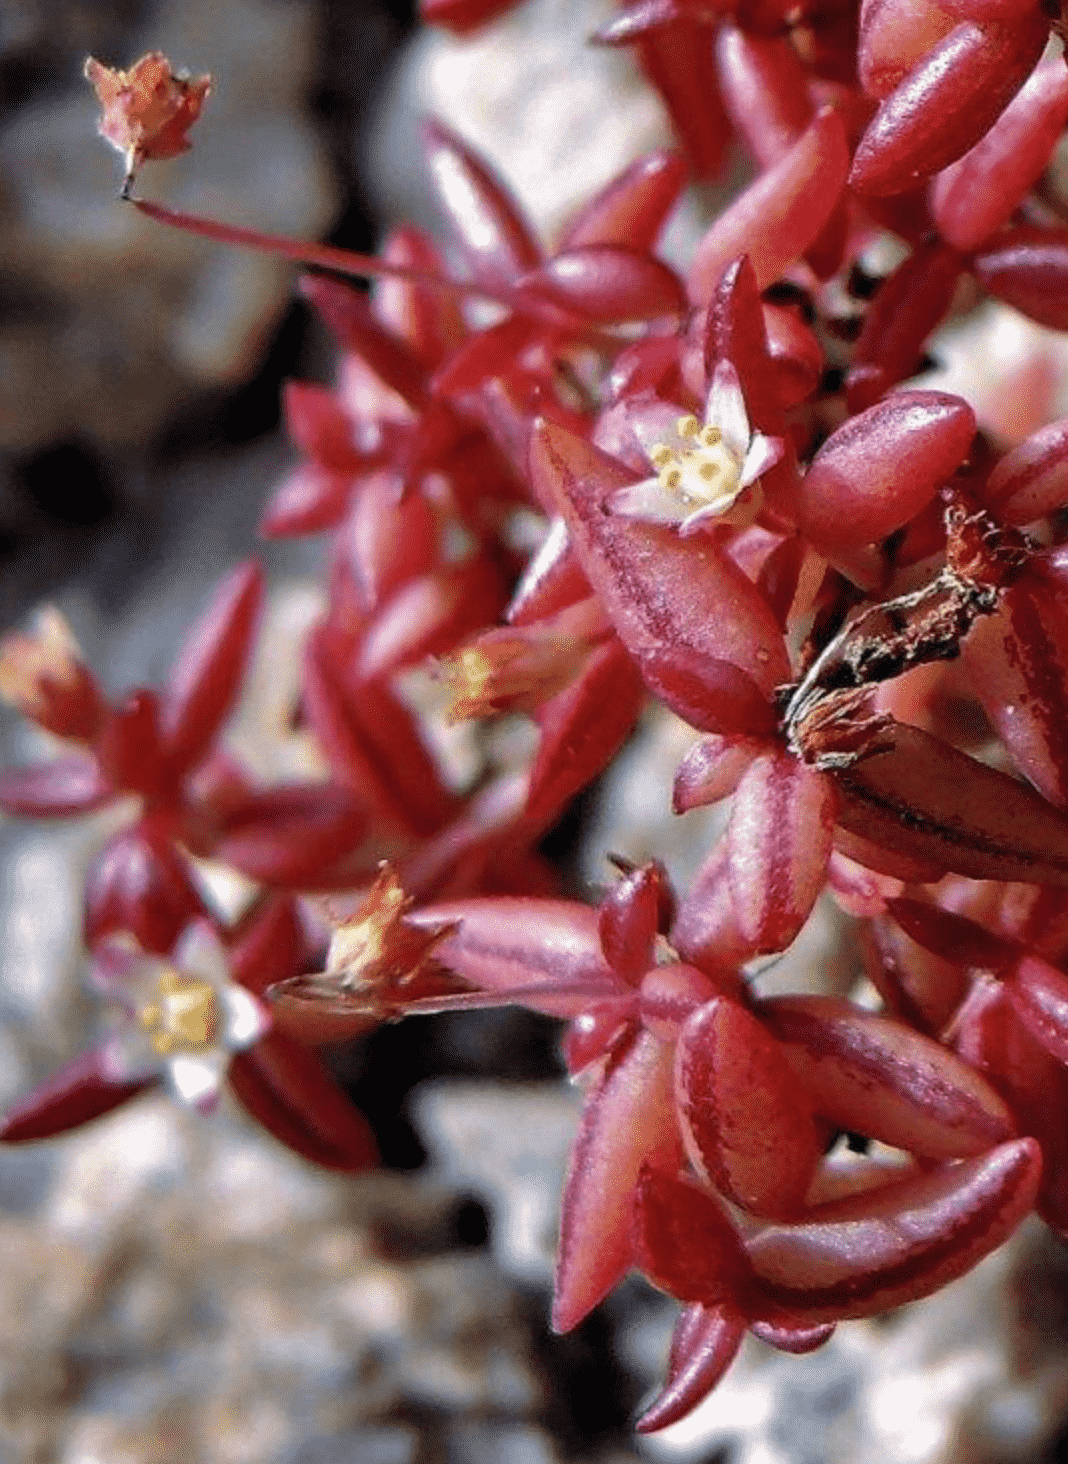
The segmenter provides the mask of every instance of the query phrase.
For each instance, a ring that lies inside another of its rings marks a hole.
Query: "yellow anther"
[[[699,434],[699,441],[704,446],[710,447],[718,445],[722,440],[722,431],[718,426],[712,425],[708,425],[701,430]]]
[[[682,481],[682,472],[677,466],[666,471],[661,474],[661,480],[666,488],[673,490],[678,489]]]
[[[679,435],[685,438],[697,438],[701,431],[701,424],[696,416],[689,414],[678,419],[677,428]]]
[[[713,462],[709,461],[702,461],[698,468],[698,473],[701,478],[706,481],[712,481],[720,474],[721,470],[720,466]]]
[[[649,455],[651,463],[658,468],[666,466],[674,460],[675,455],[672,449],[665,444],[655,444]]]
[[[138,1013],[139,1024],[152,1033],[153,1050],[165,1056],[179,1046],[189,1050],[203,1050],[214,1045],[218,1035],[220,1016],[216,991],[206,980],[167,969],[159,978],[157,984],[157,1000],[145,1004]]]

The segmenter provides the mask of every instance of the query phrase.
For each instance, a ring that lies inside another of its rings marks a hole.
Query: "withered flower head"
[[[189,150],[188,130],[198,118],[212,83],[209,75],[194,78],[185,72],[176,73],[162,52],[149,52],[126,71],[109,68],[90,56],[84,64],[84,75],[94,89],[103,110],[97,129],[125,158],[126,172],[122,193],[128,194],[138,167],[146,160],[163,160]]]

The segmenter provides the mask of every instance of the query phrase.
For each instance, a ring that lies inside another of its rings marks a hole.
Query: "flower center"
[[[154,1050],[161,1056],[169,1055],[178,1049],[201,1053],[216,1045],[220,1027],[220,1011],[217,995],[213,986],[201,978],[184,975],[172,969],[164,972],[158,979],[154,998],[141,1008],[138,1015],[140,1023],[150,1034]]]
[[[693,447],[677,448],[664,443],[655,443],[649,455],[661,485],[687,506],[714,506],[720,503],[726,508],[738,495],[742,464],[724,441],[720,428],[713,425],[703,425],[696,416],[688,415],[679,419],[676,429],[680,438],[693,443]]]

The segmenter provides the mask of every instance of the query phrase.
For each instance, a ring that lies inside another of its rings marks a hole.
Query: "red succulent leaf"
[[[465,34],[498,17],[514,7],[516,0],[420,0],[419,8],[421,18],[425,23],[442,25],[458,34]]]
[[[847,400],[851,412],[861,412],[873,406],[891,387],[920,371],[926,341],[950,309],[963,262],[956,250],[942,243],[923,243],[913,250],[881,285],[867,312],[847,376]]]
[[[831,1322],[807,1324],[789,1319],[753,1319],[749,1323],[750,1332],[768,1345],[780,1351],[797,1355],[807,1354],[824,1345],[835,1332],[835,1324]]]
[[[165,797],[174,791],[172,769],[162,747],[158,698],[152,690],[136,689],[126,696],[106,721],[96,745],[96,752],[102,772],[115,790],[139,793],[149,798]]]
[[[780,1218],[794,1217],[800,1210],[824,1148],[824,1132],[814,1120],[811,1099],[772,1036],[742,1006],[722,996],[710,1000],[688,1019],[678,1040],[675,1073],[676,1100],[688,1156],[703,1178],[726,1197],[752,1214]]]
[[[1035,956],[1029,955],[1021,958],[1012,972],[1007,985],[1008,999],[1019,1021],[1057,1061],[1068,1067],[1068,977],[1055,967]]]
[[[985,135],[1025,82],[1041,56],[1049,34],[1049,21],[1037,6],[1011,23],[982,25],[971,19],[961,22],[921,58],[882,103],[857,148],[848,180],[859,193],[879,196],[903,191],[957,160]]]
[[[491,377],[508,377],[529,347],[538,340],[544,325],[535,315],[513,314],[481,331],[472,334],[448,356],[436,372],[432,382],[432,390],[436,396],[446,399],[459,398],[476,391]],[[532,297],[532,304],[538,299],[536,289]]]
[[[853,548],[881,539],[910,520],[922,510],[965,458],[976,432],[975,414],[963,399],[942,392],[900,391],[848,420],[822,445],[803,480],[801,500],[803,530],[819,546]],[[903,454],[908,457],[910,472],[902,476],[900,466]]]
[[[710,1307],[734,1304],[743,1288],[748,1269],[740,1240],[720,1200],[696,1181],[643,1164],[634,1193],[633,1224],[634,1263],[653,1283],[679,1300]],[[690,1350],[685,1344],[679,1349],[684,1357]]]
[[[348,790],[332,785],[291,784],[279,786],[250,795],[243,803],[230,811],[213,851],[215,856],[256,881],[289,888],[316,888],[343,856],[356,853],[369,828],[366,804],[356,801]]]
[[[667,316],[682,316],[687,302],[679,278],[670,267],[635,248],[612,244],[590,244],[561,251],[545,264],[517,279],[515,287],[518,306],[551,307],[585,325],[609,325],[619,322],[652,320]]]
[[[0,771],[0,807],[11,816],[37,818],[64,817],[95,811],[119,795],[93,756],[71,754],[36,765]]]
[[[1020,952],[1017,943],[1001,936],[965,916],[908,897],[896,897],[886,900],[886,910],[910,939],[942,959],[964,967],[982,968],[997,972],[1014,961]]]
[[[499,569],[487,555],[462,562],[408,580],[376,611],[365,633],[358,664],[359,678],[369,681],[385,676],[426,657],[451,652],[459,641],[498,619],[507,597]]]
[[[397,278],[382,278],[376,284],[373,300],[374,314],[410,345],[428,369],[435,370],[468,334],[459,300],[449,291]],[[418,270],[431,277],[442,277],[445,273],[438,248],[428,234],[410,225],[403,225],[390,231],[380,252],[384,261]]]
[[[745,1244],[755,1276],[754,1297],[812,1324],[873,1315],[927,1295],[963,1274],[1007,1239],[1034,1205],[1042,1170],[1042,1154],[1034,1138],[1020,1138],[1006,1143],[977,1158],[968,1159],[843,1200],[817,1206],[799,1224],[769,1226]]]
[[[235,1054],[228,1069],[228,1081],[236,1097],[258,1123],[293,1150],[321,1166],[345,1172],[357,1172],[375,1166],[378,1156],[374,1137],[365,1119],[350,1103],[317,1058],[285,1034],[274,1029],[249,1049]]]
[[[351,286],[326,277],[305,275],[300,282],[301,295],[315,308],[343,349],[353,354],[370,369],[375,376],[415,411],[425,404],[427,397],[427,374],[424,366],[410,346],[376,319],[366,295]]]
[[[745,737],[711,734],[701,738],[693,744],[676,770],[673,788],[672,808],[676,815],[717,802],[733,793],[745,772],[764,745],[757,740]]]
[[[260,996],[268,987],[298,974],[310,966],[314,953],[292,897],[271,895],[241,922],[231,938],[229,956],[233,980]]]
[[[998,233],[973,260],[974,273],[986,292],[1003,301],[1038,323],[1056,330],[1068,330],[1068,228],[1021,225]]]
[[[577,679],[537,709],[536,718],[541,733],[531,772],[526,813],[537,822],[557,817],[573,797],[605,768],[633,729],[645,700],[645,687],[631,657],[614,639],[593,651]]]
[[[86,876],[84,928],[87,945],[92,946],[111,933],[126,932],[134,937],[143,950],[168,955],[182,931],[193,920],[207,915],[207,910],[191,878],[186,861],[165,824],[149,818],[113,835],[94,859]]]
[[[1054,512],[1068,504],[1068,417],[1044,425],[1010,451],[993,467],[982,493],[984,503],[1001,522],[1021,527]]]
[[[353,479],[350,471],[335,471],[323,468],[317,462],[300,463],[274,491],[260,520],[258,530],[261,536],[267,539],[315,533],[334,527],[343,518],[353,492]]]
[[[0,1143],[34,1142],[52,1137],[98,1118],[129,1101],[150,1086],[152,1080],[117,1082],[108,1076],[101,1050],[95,1049],[78,1056],[9,1108],[0,1120]]]
[[[523,625],[546,618],[590,596],[590,588],[571,547],[565,521],[557,515],[550,522],[549,530],[540,546],[528,561],[514,589],[504,617],[509,624]]]
[[[678,1320],[672,1344],[672,1358],[668,1378],[662,1390],[636,1421],[635,1428],[640,1434],[650,1434],[679,1421],[694,1409],[712,1390],[724,1375],[736,1356],[745,1334],[745,1323],[737,1311],[729,1306],[706,1307],[699,1303],[686,1307]]]
[[[758,1014],[780,1043],[788,1061],[812,1097],[817,1112],[837,1125],[927,1158],[942,1160],[975,1156],[1014,1136],[1016,1125],[1000,1096],[962,1061],[938,1043],[893,1018],[864,1011],[839,998],[815,996],[773,998],[759,1004]]]
[[[860,10],[857,56],[858,79],[868,97],[881,99],[892,93],[908,74],[946,34],[953,29],[957,19],[948,7],[929,0],[914,0],[906,5],[897,0],[863,0]]]
[[[890,851],[930,862],[933,866],[979,879],[1002,879],[1061,885],[1068,884],[1068,819],[1025,785],[970,758],[916,728],[894,724],[892,749],[833,775],[842,795],[839,824]]]
[[[1038,68],[987,133],[972,149],[935,178],[931,193],[932,212],[942,237],[957,249],[967,252],[975,249],[1005,224],[1044,171],[1068,119],[1068,69],[1060,58]]]
[[[673,1047],[641,1031],[630,1045],[615,1049],[586,1097],[581,1124],[572,1152],[563,1196],[552,1324],[557,1333],[571,1330],[607,1295],[633,1262],[632,1211],[635,1188],[643,1165],[673,1174],[682,1162],[682,1148],[672,1104]]]
[[[782,950],[797,936],[825,882],[837,803],[833,782],[785,753],[763,753],[749,764],[735,791],[727,834],[728,867],[733,907],[741,935],[757,954]]]
[[[642,70],[661,95],[697,178],[713,177],[720,172],[730,139],[730,126],[714,78],[713,26],[721,19],[720,7],[693,3],[673,4],[671,0],[641,0],[600,30],[595,38],[606,43],[635,43]]]
[[[201,760],[235,702],[252,647],[263,596],[263,575],[259,564],[251,560],[226,576],[216,591],[208,608],[188,633],[162,693],[160,707],[160,733],[163,753],[176,771],[184,771]]]
[[[458,236],[474,278],[492,286],[509,286],[522,274],[539,266],[543,255],[515,199],[483,160],[451,130],[435,120],[424,125],[424,145],[426,160],[438,197]]]
[[[413,911],[408,918],[413,928],[438,930],[448,925],[450,932],[435,948],[435,959],[477,988],[495,993],[502,1005],[513,999],[532,1009],[563,1017],[576,1017],[599,1000],[632,995],[606,961],[601,951],[597,911],[576,902],[516,897],[491,897],[438,902]]]
[[[747,254],[761,289],[765,288],[816,241],[838,203],[849,167],[849,149],[841,118],[834,108],[824,108],[790,149],[735,199],[713,224],[697,246],[686,281],[692,303],[705,306],[712,297],[724,269],[740,255]]]
[[[676,961],[655,965],[641,979],[638,1008],[643,1025],[662,1040],[674,1042],[697,1009],[727,990],[731,996],[739,994],[735,982],[717,981],[690,964]]]
[[[531,450],[531,472],[545,494],[554,496],[567,522],[576,556],[612,619],[620,638],[664,699],[679,696],[684,713],[699,711],[704,678],[709,678],[713,704],[722,698],[717,662],[728,662],[733,682],[754,683],[765,694],[789,677],[789,665],[780,630],[769,607],[747,577],[706,537],[698,547],[666,528],[613,514],[607,506],[612,494],[632,480],[625,467],[567,431],[544,421],[535,425]],[[747,728],[714,726],[706,730],[743,731]]]
[[[762,169],[771,167],[787,152],[813,120],[815,110],[809,93],[805,68],[788,36],[755,34],[728,22],[718,29],[716,45],[717,73],[724,103],[732,122]]]
[[[621,978],[634,987],[653,963],[656,936],[669,926],[673,905],[673,898],[666,870],[658,860],[626,870],[603,898],[598,909],[598,929],[602,949],[608,962]]]
[[[637,159],[609,182],[573,215],[563,233],[560,244],[563,251],[598,245],[622,246],[632,250],[650,250],[655,244],[687,181],[687,169],[684,159],[677,153],[661,150]]]

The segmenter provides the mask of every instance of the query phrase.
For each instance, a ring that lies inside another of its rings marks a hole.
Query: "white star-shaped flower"
[[[113,938],[100,950],[94,972],[94,985],[120,1008],[119,1022],[102,1049],[107,1075],[118,1083],[161,1076],[179,1102],[207,1111],[217,1101],[231,1056],[257,1042],[271,1027],[270,1011],[251,992],[231,980],[227,953],[208,921],[196,921],[184,931],[169,959],[143,952],[131,941]]]
[[[715,367],[703,421],[670,403],[657,401],[635,411],[629,424],[657,475],[618,490],[609,501],[614,513],[646,521],[677,526],[681,535],[689,535],[724,517],[760,476],[783,457],[783,439],[751,431],[740,382],[733,364],[723,359]],[[759,495],[751,494],[745,505],[749,522],[759,508]]]

